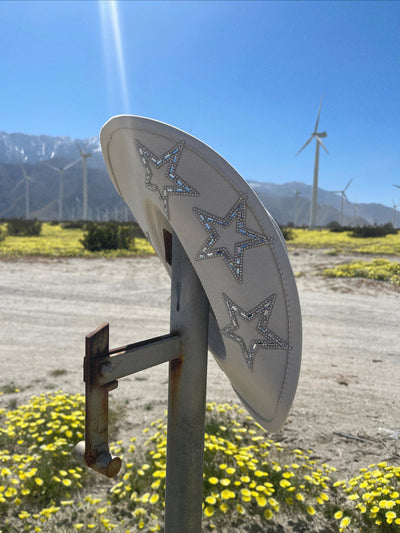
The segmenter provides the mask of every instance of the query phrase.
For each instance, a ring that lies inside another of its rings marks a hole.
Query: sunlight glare
[[[114,80],[113,71],[115,68],[115,61],[118,72],[119,86],[121,93],[124,114],[130,112],[130,104],[123,49],[122,43],[117,0],[108,0],[110,1],[99,0],[99,5],[102,31],[103,49],[106,66],[107,86],[111,100],[114,96],[113,91]]]

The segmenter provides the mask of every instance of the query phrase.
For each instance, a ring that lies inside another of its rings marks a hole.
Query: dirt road
[[[345,259],[307,250],[290,253],[293,269],[296,274],[303,315],[303,361],[297,395],[287,422],[280,434],[275,436],[289,446],[312,449],[317,456],[335,466],[344,473],[357,472],[359,467],[381,460],[399,462],[400,458],[400,349],[399,334],[400,312],[400,292],[386,283],[357,280],[328,280],[315,275],[316,269]],[[2,364],[0,387],[13,382],[22,392],[0,396],[0,406],[7,405],[11,398],[16,398],[18,404],[34,394],[56,389],[71,393],[83,392],[82,365],[85,335],[102,323],[110,322],[110,346],[115,347],[166,333],[169,327],[169,279],[156,257],[138,259],[98,260],[70,259],[56,260],[0,261],[0,359]],[[131,434],[159,415],[167,403],[167,365],[162,366],[122,380],[118,389],[111,394],[129,404],[125,430]],[[208,399],[218,401],[238,401],[227,379],[210,356],[208,383]]]

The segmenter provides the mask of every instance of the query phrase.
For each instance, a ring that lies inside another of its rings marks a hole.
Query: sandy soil
[[[315,456],[335,466],[346,476],[357,471],[362,466],[382,460],[398,463],[400,459],[400,423],[399,414],[400,358],[399,328],[400,318],[400,291],[385,283],[356,280],[325,279],[314,274],[316,270],[349,259],[327,255],[322,251],[300,250],[289,253],[296,274],[302,309],[304,338],[302,367],[297,394],[287,422],[282,431],[274,436],[288,446],[315,450]],[[32,395],[58,388],[70,393],[83,392],[82,367],[85,335],[104,322],[110,322],[110,344],[112,348],[169,332],[169,279],[156,257],[136,259],[100,260],[66,259],[58,260],[0,261],[0,359],[2,363],[0,386],[13,382],[22,391],[17,394],[6,394],[0,397],[0,406],[7,406],[14,397],[20,403]],[[130,436],[135,435],[165,409],[167,396],[167,365],[160,366],[121,380],[119,387],[112,395],[130,406],[121,425]],[[227,379],[210,356],[208,380],[208,399],[218,401],[238,401]]]

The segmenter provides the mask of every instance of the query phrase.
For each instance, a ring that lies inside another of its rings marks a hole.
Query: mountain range
[[[68,137],[57,137],[0,132],[0,218],[24,217],[26,213],[26,191],[23,167],[29,179],[29,213],[31,218],[35,217],[42,220],[58,219],[59,185],[60,174],[46,164],[62,169],[74,161],[81,160],[77,144],[85,151],[93,154],[88,159],[88,180],[89,218],[102,220],[110,218],[124,220],[133,216],[115,190],[108,176],[102,155],[98,136],[85,139],[72,139]],[[249,180],[248,182],[268,210],[279,224],[284,225],[296,222],[299,226],[308,224],[312,189],[311,185],[298,182],[279,184],[268,182],[258,182]],[[393,221],[394,210],[381,204],[367,203],[351,204],[345,201],[343,207],[343,225],[382,224]],[[64,189],[63,200],[63,217],[66,221],[82,218],[82,167],[79,162],[63,172]],[[318,195],[318,203],[317,226],[324,226],[333,221],[340,221],[341,213],[341,195],[319,188]]]

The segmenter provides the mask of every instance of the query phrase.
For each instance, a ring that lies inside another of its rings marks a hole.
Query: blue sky
[[[97,135],[102,125],[112,116],[126,113],[146,116],[169,123],[191,133],[211,146],[231,163],[245,179],[281,183],[294,180],[312,184],[314,157],[314,141],[298,157],[294,156],[313,131],[320,99],[325,94],[319,126],[329,134],[324,142],[330,154],[321,151],[319,186],[328,190],[342,189],[349,180],[353,180],[347,192],[351,202],[400,203],[400,190],[393,187],[393,183],[400,184],[400,2],[394,1],[275,1],[148,1],[119,1],[114,10],[110,2],[88,1],[29,1],[0,1],[0,62],[2,78],[0,85],[0,131],[69,136],[81,138]]]

